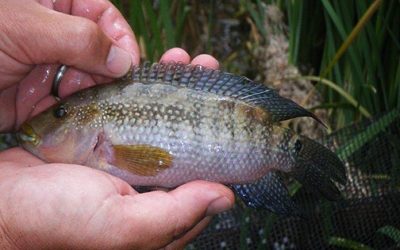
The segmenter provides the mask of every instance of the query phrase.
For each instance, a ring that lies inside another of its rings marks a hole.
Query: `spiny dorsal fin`
[[[212,93],[241,100],[246,103],[262,107],[269,112],[272,116],[273,121],[277,122],[293,118],[306,116],[311,117],[323,124],[312,112],[308,111],[291,100],[281,96],[274,90],[260,83],[254,82],[243,76],[238,76],[228,73],[222,71],[209,69],[198,65],[185,65],[181,63],[159,63],[151,64],[147,62],[140,66],[135,66],[130,73],[124,78],[133,82],[152,83],[158,83],[171,85],[179,87],[185,87],[193,89]]]
[[[128,170],[134,174],[138,175],[147,176],[155,176],[160,172],[170,167],[171,167],[173,158],[168,152],[160,148],[149,145],[113,145],[113,159],[110,163],[122,169]]]

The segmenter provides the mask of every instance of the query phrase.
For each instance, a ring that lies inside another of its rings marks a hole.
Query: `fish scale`
[[[323,146],[288,129],[280,127],[280,121],[301,116],[317,117],[294,102],[278,95],[276,91],[243,77],[198,66],[171,63],[167,64],[146,64],[133,68],[128,75],[111,84],[97,86],[78,92],[22,125],[19,135],[22,146],[45,161],[80,164],[105,171],[122,179],[135,186],[159,186],[171,188],[193,180],[202,179],[230,185],[249,206],[265,208],[278,213],[300,215],[298,207],[291,201],[285,185],[280,176],[285,174],[295,178],[305,185],[332,200],[340,198],[340,194],[334,182],[344,183],[346,179],[344,166],[334,153]]]

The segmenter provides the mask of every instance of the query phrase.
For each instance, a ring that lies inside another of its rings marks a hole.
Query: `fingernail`
[[[117,42],[121,49],[122,48],[132,48],[136,47],[132,44],[132,37],[127,35],[126,35],[121,38]],[[132,63],[132,65],[138,65],[140,61],[140,55],[135,51],[137,50],[132,49],[129,53],[131,57]]]
[[[220,197],[212,202],[208,207],[206,214],[208,216],[217,214],[225,211],[230,209],[232,206],[232,205],[229,199],[225,197]]]
[[[109,52],[106,63],[108,70],[117,76],[122,76],[127,73],[131,66],[132,65],[132,61],[131,57],[128,52],[114,45],[112,45]]]

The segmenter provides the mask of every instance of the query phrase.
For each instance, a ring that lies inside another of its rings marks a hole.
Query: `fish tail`
[[[335,183],[335,181],[343,185],[346,183],[346,177],[345,168],[342,162],[335,154],[325,147],[318,143],[305,137],[299,137],[296,143],[296,147],[298,151],[296,154],[296,161],[291,170],[285,173],[299,181],[302,185],[310,187],[312,191],[320,194],[329,200],[334,201],[341,199],[341,194]],[[304,212],[291,198],[279,171],[271,171],[260,179],[253,183],[232,185],[233,189],[237,194],[249,207],[266,209],[278,214],[288,216],[298,216],[303,218],[307,218]]]
[[[344,164],[341,161],[333,152],[320,144],[312,140],[305,137],[301,137],[301,141],[302,147],[297,158],[295,166],[289,174],[290,174],[301,183],[306,186],[319,193],[327,199],[333,201],[341,199],[341,194],[334,182],[337,182],[343,185],[346,183],[346,176]]]

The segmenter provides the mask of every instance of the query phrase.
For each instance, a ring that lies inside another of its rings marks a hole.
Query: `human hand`
[[[197,181],[185,184],[169,192],[157,191],[139,194],[125,182],[104,172],[77,165],[59,164],[45,164],[19,147],[0,153],[0,170],[0,247],[28,249],[44,248],[49,249],[89,248],[94,249],[158,249],[164,247],[168,249],[181,249],[200,232],[204,229],[213,215],[231,207],[234,201],[233,193],[224,185],[202,181]]]
[[[118,10],[107,0],[70,0],[48,1],[21,0],[17,1],[4,0],[0,2],[0,131],[8,131],[16,128],[33,113],[38,113],[53,103],[54,99],[49,94],[54,74],[59,64],[65,64],[79,70],[69,70],[65,77],[61,91],[64,95],[72,92],[107,80],[105,77],[119,77],[126,73],[132,65],[139,62],[139,50],[133,32]]]

